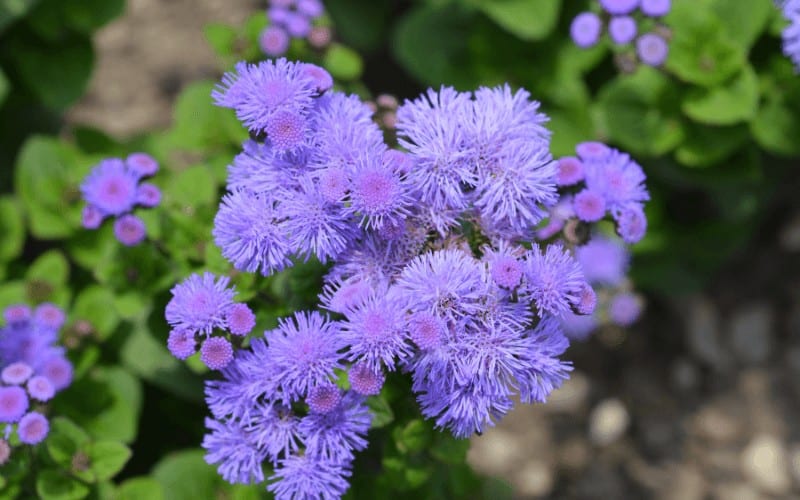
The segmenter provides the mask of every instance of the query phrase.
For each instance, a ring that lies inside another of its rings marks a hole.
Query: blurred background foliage
[[[172,285],[192,271],[204,269],[231,275],[243,299],[256,305],[259,332],[293,310],[314,305],[324,269],[314,261],[269,278],[235,273],[210,240],[212,222],[230,161],[247,137],[230,111],[211,106],[210,93],[219,75],[185,86],[174,105],[172,126],[120,140],[88,126],[64,126],[63,113],[85,93],[94,62],[93,33],[125,10],[125,0],[0,0],[0,308],[15,302],[53,302],[69,310],[64,341],[76,366],[76,383],[52,404],[53,426],[46,445],[0,469],[0,499],[36,494],[44,498],[258,498],[261,489],[227,486],[203,460],[198,447],[203,432],[202,365],[195,359],[183,365],[164,349],[168,330],[162,314]],[[551,118],[554,156],[569,155],[577,142],[600,139],[629,152],[644,166],[653,198],[647,207],[651,231],[635,249],[634,278],[639,288],[657,294],[681,294],[698,288],[757,233],[774,200],[787,195],[800,153],[800,80],[779,50],[783,21],[770,0],[677,0],[665,21],[673,33],[665,68],[640,67],[630,74],[618,71],[610,43],[582,51],[569,38],[569,21],[591,3],[583,0],[327,0],[324,21],[334,28],[334,42],[322,50],[295,39],[287,56],[324,65],[336,79],[338,88],[369,98],[383,92],[410,99],[429,86],[451,85],[463,90],[504,83],[527,88]],[[463,462],[469,443],[452,440],[418,417],[400,376],[372,403],[378,417],[370,448],[359,459],[350,495],[357,498],[388,490],[426,497],[503,496],[509,492],[497,482],[480,482]],[[80,228],[80,181],[101,158],[147,151],[161,161],[162,171],[153,179],[165,195],[160,209],[138,213],[147,223],[149,242],[130,249],[117,244],[108,225],[93,233]],[[262,9],[241,25],[210,24],[204,33],[219,58],[219,74],[241,59],[262,60],[256,39],[267,23]],[[28,467],[33,459],[40,467],[34,478]]]

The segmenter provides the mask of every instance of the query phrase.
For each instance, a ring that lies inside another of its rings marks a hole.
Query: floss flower
[[[103,159],[85,178],[80,187],[84,199],[87,203],[82,212],[82,226],[87,229],[98,229],[106,218],[115,218],[114,227],[114,234],[118,241],[127,246],[138,245],[146,236],[146,230],[143,220],[131,213],[135,207],[153,208],[160,203],[161,193],[158,187],[149,183],[141,183],[141,179],[153,176],[158,170],[158,162],[146,153],[133,153],[124,160],[117,158]]]
[[[599,299],[568,245],[529,241],[548,223],[550,238],[585,214],[575,194],[586,189],[595,196],[591,220],[616,219],[632,235],[645,226],[631,216],[648,198],[641,169],[630,157],[597,142],[580,145],[574,158],[553,161],[546,118],[528,92],[505,85],[463,93],[444,86],[396,107],[396,133],[402,152],[388,147],[369,107],[357,97],[330,90],[330,77],[323,69],[279,59],[254,65],[240,63],[213,93],[217,105],[233,108],[242,123],[263,139],[246,141],[229,168],[228,187],[214,222],[213,238],[236,270],[270,275],[311,257],[330,265],[318,300],[334,317],[315,311],[298,312],[239,348],[232,336],[252,327],[252,317],[237,310],[227,279],[195,275],[175,287],[165,315],[173,329],[167,345],[181,359],[200,349],[207,364],[219,358],[220,378],[206,383],[206,401],[213,418],[207,420],[206,457],[227,481],[266,483],[277,498],[317,497],[338,498],[346,491],[355,453],[365,448],[372,416],[365,398],[379,394],[390,371],[409,376],[421,413],[439,427],[462,439],[491,426],[512,408],[516,397],[524,403],[543,402],[568,376],[572,365],[561,359],[568,344],[559,319],[575,313],[591,315]],[[271,8],[288,23],[289,0]],[[275,473],[264,480],[259,465],[268,460]],[[284,121],[276,130],[273,120]]]
[[[307,38],[312,45],[318,48],[324,47],[330,39],[330,32],[325,36],[319,31],[325,27],[313,25],[324,15],[324,7],[321,0],[272,0],[266,14],[271,24],[262,33],[259,38],[260,45],[266,56],[277,57],[283,55],[288,49],[292,38]]]

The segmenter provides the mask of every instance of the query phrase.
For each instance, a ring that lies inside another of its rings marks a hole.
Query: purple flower
[[[206,272],[202,276],[194,274],[172,288],[171,292],[173,296],[166,307],[165,314],[167,322],[174,328],[209,335],[214,328],[224,329],[226,325],[225,320],[225,314],[232,303],[235,293],[234,289],[228,287],[229,283],[229,277],[222,277],[216,278],[213,274]]]
[[[4,311],[3,315],[5,322],[9,325],[19,325],[27,323],[32,318],[32,312],[29,306],[25,304],[16,304],[8,306]]]
[[[598,323],[596,317],[592,315],[586,315],[570,313],[566,313],[561,319],[561,325],[565,335],[571,340],[581,341],[586,340],[591,333],[598,327]]]
[[[157,186],[147,183],[143,183],[139,185],[137,193],[136,202],[144,207],[151,208],[157,206],[161,200],[161,192]]]
[[[560,244],[550,244],[544,251],[536,244],[525,256],[525,278],[522,287],[524,296],[529,297],[536,303],[539,315],[543,316],[545,312],[556,315],[561,315],[568,311],[571,305],[577,302],[581,288],[585,281],[579,265]]]
[[[381,229],[385,223],[396,223],[409,215],[409,208],[412,202],[408,187],[402,181],[399,175],[387,164],[381,163],[381,159],[361,158],[357,163],[352,177],[350,193],[350,205],[346,212],[361,215],[362,224],[371,229]]]
[[[385,381],[385,375],[382,370],[374,370],[366,363],[354,363],[351,367],[348,373],[348,377],[352,390],[361,395],[368,396],[379,394]]]
[[[33,369],[27,364],[23,362],[15,362],[8,365],[2,369],[2,373],[0,373],[0,377],[5,384],[14,385],[20,385],[30,378],[33,373]]]
[[[347,392],[334,409],[327,412],[313,412],[302,418],[299,425],[299,430],[306,447],[306,454],[311,457],[318,457],[330,460],[337,464],[353,459],[353,451],[359,451],[367,447],[365,436],[370,427],[372,418],[368,408],[364,403],[365,398],[352,392]]]
[[[586,161],[598,161],[603,160],[611,154],[612,150],[611,148],[604,144],[599,142],[590,141],[581,143],[576,146],[576,152],[581,160]]]
[[[34,321],[38,326],[49,329],[54,331],[60,329],[64,324],[66,317],[63,310],[54,304],[50,303],[43,303],[36,307],[34,314]]]
[[[47,435],[49,431],[49,422],[43,415],[37,412],[29,412],[20,419],[17,430],[19,438],[22,443],[34,445],[40,443]]]
[[[170,332],[167,343],[168,349],[172,355],[178,359],[183,360],[194,354],[197,351],[194,333],[188,330],[182,329],[175,329]]]
[[[311,24],[310,19],[300,13],[290,12],[287,16],[285,23],[286,29],[291,36],[297,38],[302,38],[307,36],[311,29]]]
[[[36,372],[48,378],[55,388],[57,392],[67,387],[71,384],[73,376],[73,368],[71,363],[61,354],[54,354],[42,360]]]
[[[373,296],[361,305],[346,312],[347,320],[341,325],[341,340],[348,345],[348,360],[366,363],[373,371],[378,372],[383,365],[392,372],[395,367],[395,359],[402,359],[409,355],[410,351],[406,338],[402,310],[399,305],[383,296]]]
[[[146,228],[144,222],[138,217],[132,214],[121,215],[115,222],[113,226],[114,234],[119,242],[127,246],[135,246],[142,242],[146,236]]]
[[[290,38],[287,32],[279,26],[271,25],[264,29],[259,37],[259,44],[263,52],[267,55],[273,57],[277,57],[282,55],[289,49]],[[287,11],[280,10],[280,12],[285,12]]]
[[[484,248],[484,261],[488,262],[490,276],[498,286],[508,289],[513,290],[520,284],[523,273],[523,267],[522,262],[518,259],[521,255],[520,251],[502,241],[497,251],[488,246]]]
[[[82,209],[81,219],[81,223],[84,228],[89,229],[95,229],[99,228],[104,218],[103,213],[97,208],[91,205],[87,205]]]
[[[0,422],[7,423],[15,423],[24,415],[28,408],[29,402],[25,390],[17,386],[10,386],[6,387],[0,387]]]
[[[301,73],[310,80],[314,82],[317,92],[321,94],[329,90],[333,87],[334,82],[332,77],[328,71],[321,67],[311,63],[304,63],[301,67]]]
[[[655,33],[646,33],[638,38],[636,42],[636,49],[640,60],[645,64],[652,66],[661,66],[667,58],[668,52],[668,48],[667,41],[661,36]]]
[[[557,177],[557,184],[560,186],[567,186],[575,184],[583,180],[584,176],[582,163],[577,157],[565,157],[557,160],[557,166],[558,170]]]
[[[593,313],[597,304],[597,296],[593,288],[588,283],[584,283],[579,292],[578,299],[574,305],[575,310],[580,314],[589,315]]]
[[[281,455],[286,456],[297,451],[299,447],[300,438],[298,426],[299,418],[291,412],[289,408],[278,405],[268,405],[254,404],[251,401],[251,405],[248,409],[249,414],[245,428],[249,437],[259,449],[266,450],[268,456],[272,462],[276,463]]]
[[[234,335],[243,336],[249,334],[255,326],[256,320],[255,316],[249,307],[243,303],[238,303],[230,306],[226,312],[226,316],[225,321],[230,332]]]
[[[447,331],[447,326],[445,322],[439,318],[427,312],[420,312],[412,316],[409,320],[408,325],[409,335],[412,341],[422,350],[431,350],[439,347],[445,342],[445,338]]]
[[[641,3],[640,8],[643,14],[650,17],[660,17],[666,15],[671,10],[671,0],[640,0]]]
[[[96,208],[104,215],[120,215],[130,211],[136,202],[137,185],[139,177],[128,169],[122,160],[112,158],[101,161],[86,178],[81,185],[81,191],[88,204]]]
[[[598,42],[602,28],[602,22],[597,14],[590,12],[584,12],[577,15],[573,20],[570,27],[570,35],[575,44],[582,48],[587,48],[593,46]]]
[[[55,394],[55,388],[52,382],[45,376],[38,375],[31,378],[26,385],[28,392],[32,398],[38,401],[46,402],[53,398]]]
[[[297,0],[297,11],[306,16],[310,18],[316,18],[320,16],[324,13],[324,8],[322,4],[319,0]]]
[[[210,337],[203,341],[200,351],[201,355],[201,361],[209,368],[213,370],[220,370],[229,364],[233,358],[233,351],[231,343],[223,337]]]
[[[617,225],[617,232],[625,242],[631,244],[636,243],[644,237],[647,229],[647,220],[641,205],[635,204],[631,204],[613,214]]]
[[[599,0],[602,7],[604,9],[610,14],[615,15],[621,15],[631,13],[639,4],[640,0]]]
[[[311,178],[306,176],[299,179],[299,189],[281,192],[280,210],[286,217],[284,224],[285,231],[289,234],[289,245],[295,253],[307,259],[314,254],[322,263],[337,257],[359,234],[358,229],[340,205],[331,203],[325,198]]]
[[[312,105],[312,97],[315,92],[312,81],[302,74],[300,65],[282,58],[262,62],[258,64],[237,63],[234,72],[225,74],[221,84],[211,93],[217,106],[233,108],[239,120],[252,131],[261,131],[267,128],[273,115],[280,111],[304,115]]]
[[[372,288],[366,281],[352,280],[340,281],[327,284],[320,296],[320,301],[322,306],[330,311],[344,314],[348,311],[365,303],[372,293]]]
[[[268,344],[267,355],[274,371],[271,382],[277,391],[274,395],[286,403],[302,398],[315,386],[328,384],[334,377],[334,370],[343,368],[339,351],[344,347],[338,323],[329,321],[317,312],[298,312],[290,319],[281,319],[277,329],[264,333]]]
[[[288,241],[283,229],[279,224],[282,215],[275,206],[275,202],[267,195],[258,195],[246,190],[237,190],[224,195],[214,222],[212,233],[215,242],[221,249],[223,256],[231,262],[237,270],[251,272],[258,271],[265,276],[281,270],[290,265]]]
[[[606,201],[606,207],[613,212],[624,208],[630,205],[639,204],[649,199],[649,194],[644,184],[646,177],[641,167],[629,155],[613,150],[601,160],[584,161],[586,176],[586,185],[588,189],[603,196]]]
[[[306,401],[311,411],[317,413],[328,413],[334,410],[339,404],[342,398],[341,390],[333,383],[328,385],[322,385],[315,387],[310,390]]]
[[[783,53],[793,62],[796,72],[800,72],[800,0],[781,0],[781,7],[784,17],[788,20],[789,24],[784,29],[782,33],[783,49]]]
[[[207,452],[205,456],[206,463],[217,465],[218,472],[228,482],[234,484],[243,484],[260,483],[264,481],[262,462],[266,459],[267,453],[256,446],[249,435],[238,425],[234,421],[222,422],[206,417],[205,424],[210,432],[205,435],[202,442],[202,446]]]
[[[622,293],[613,297],[609,306],[609,317],[613,323],[623,327],[631,326],[639,318],[642,308],[641,300],[635,295],[630,293]]]
[[[158,162],[151,156],[145,153],[133,153],[126,158],[125,163],[130,171],[139,177],[149,177],[155,175],[159,168]]]
[[[613,17],[609,22],[608,32],[610,37],[615,44],[626,44],[632,41],[635,37],[637,33],[637,25],[635,19],[629,16],[621,16],[617,17]]]
[[[271,147],[280,153],[292,152],[297,150],[303,145],[307,138],[309,132],[306,119],[303,113],[297,110],[278,110],[266,119],[264,130],[267,134],[267,138]]]
[[[576,248],[575,254],[587,281],[591,283],[612,286],[620,285],[625,278],[628,269],[630,258],[629,251],[617,240],[598,235],[592,237],[590,241],[584,245]]]
[[[603,218],[606,212],[606,202],[604,198],[601,194],[590,189],[585,189],[573,197],[573,203],[575,214],[580,220],[588,222],[596,222]]]
[[[267,486],[268,491],[274,493],[276,500],[307,499],[335,500],[341,498],[350,486],[346,478],[351,475],[349,465],[317,457],[291,455],[280,462],[273,475],[269,480],[273,481]]]

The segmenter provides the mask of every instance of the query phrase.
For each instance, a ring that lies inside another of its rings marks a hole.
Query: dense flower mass
[[[56,345],[60,330],[65,320],[65,313],[54,304],[42,303],[33,310],[26,304],[18,304],[7,307],[3,314],[5,326],[0,327],[0,422],[5,424],[6,433],[3,443],[8,446],[7,439],[14,429],[21,444],[37,445],[47,436],[49,429],[48,417],[34,410],[39,404],[48,402],[59,392],[71,384],[73,375],[73,367],[65,355],[64,348]],[[12,453],[9,446],[7,453]]]
[[[248,315],[235,311],[227,279],[196,275],[176,286],[165,316],[174,329],[167,344],[179,359],[192,355],[202,341],[201,356],[219,368],[222,378],[206,383],[206,400],[212,415],[203,445],[222,476],[230,482],[266,482],[278,498],[337,498],[345,492],[355,453],[367,446],[366,435],[372,419],[365,398],[379,394],[389,371],[408,373],[423,415],[460,438],[491,427],[512,408],[515,396],[525,403],[541,402],[568,377],[572,365],[560,358],[568,345],[559,317],[592,313],[598,298],[568,245],[546,241],[570,223],[599,224],[610,214],[634,241],[646,227],[642,205],[648,198],[641,169],[630,157],[597,142],[580,145],[575,158],[552,161],[547,118],[524,89],[513,90],[507,85],[462,93],[446,86],[405,102],[396,110],[396,134],[402,150],[389,149],[369,107],[357,97],[330,91],[330,76],[319,67],[280,59],[255,65],[239,64],[212,94],[218,105],[232,108],[242,123],[262,139],[248,141],[229,167],[228,188],[214,222],[213,235],[223,254],[237,270],[271,275],[312,256],[330,266],[319,300],[332,315],[301,311],[251,340],[247,349],[231,351],[225,337],[211,333],[222,329],[241,336],[239,324],[253,325]],[[260,466],[266,460],[274,465],[274,476],[265,480]],[[344,374],[350,386],[344,391],[340,386]]]
[[[137,205],[146,208],[152,208],[160,203],[161,193],[158,187],[151,183],[141,182],[144,178],[153,176],[158,170],[158,163],[149,155],[142,153],[133,153],[124,160],[117,158],[108,158],[101,161],[84,180],[80,188],[86,204],[82,213],[82,226],[88,229],[98,229],[105,218],[116,218],[113,227],[115,236],[119,242],[127,246],[136,246],[146,238],[146,228],[144,222],[132,212]]]
[[[321,0],[271,0],[267,15],[270,23],[260,35],[259,40],[261,48],[266,55],[272,57],[277,57],[286,53],[292,39],[301,39],[305,38],[316,48],[324,47],[330,40],[330,28],[317,23],[324,14],[324,7]]]
[[[661,66],[665,61],[669,52],[668,43],[668,30],[661,22],[661,18],[671,11],[671,0],[599,0],[600,14],[593,12],[581,12],[573,19],[570,29],[570,35],[574,43],[581,48],[590,48],[600,41],[604,28],[612,44],[622,47],[627,50],[618,53],[618,61],[623,69],[630,69],[630,64],[636,61],[652,66]],[[796,34],[795,39],[800,39]]]
[[[255,316],[246,304],[232,302],[236,293],[235,288],[229,286],[229,277],[216,277],[209,272],[202,275],[194,274],[171,289],[173,297],[166,306],[165,317],[172,328],[167,343],[168,349],[177,359],[184,359],[197,352],[199,342],[202,361],[211,369],[218,370],[225,367],[233,358],[233,348],[228,337],[246,335],[255,327]]]
[[[783,14],[789,24],[784,29],[782,33],[783,47],[783,52],[793,63],[797,72],[800,72],[800,0],[778,0]]]

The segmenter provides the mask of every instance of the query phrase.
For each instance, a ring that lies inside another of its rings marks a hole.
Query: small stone
[[[794,478],[795,482],[800,483],[800,444],[795,444],[792,448],[790,455],[791,467],[791,472]]]
[[[587,441],[580,437],[573,437],[566,440],[559,450],[559,462],[562,467],[573,470],[579,470],[587,466],[590,458],[590,452]]]
[[[763,497],[759,494],[757,490],[747,483],[725,483],[717,486],[714,491],[714,500],[763,500]]]
[[[515,475],[513,482],[517,493],[526,496],[540,497],[547,495],[552,491],[554,484],[554,476],[552,468],[545,462],[538,460],[532,460],[525,463],[518,471]]]
[[[704,500],[706,493],[706,484],[701,474],[697,469],[687,466],[681,466],[670,473],[668,488],[664,491],[663,500]]]
[[[734,313],[730,321],[730,336],[731,346],[738,358],[745,362],[754,364],[766,362],[771,352],[773,344],[773,334],[774,314],[772,309],[768,304],[762,303],[745,305]]]
[[[577,413],[587,406],[587,399],[589,394],[590,384],[587,376],[580,372],[576,371],[571,374],[570,378],[566,380],[562,386],[551,393],[547,400],[547,404],[543,405],[543,411],[552,412]]]
[[[796,213],[786,226],[781,231],[779,238],[780,244],[783,249],[790,252],[795,252],[800,251],[800,213]]]
[[[686,328],[689,336],[688,341],[690,350],[695,357],[721,371],[726,369],[730,364],[730,359],[720,340],[719,327],[719,315],[714,305],[705,297],[697,296],[679,307],[686,311]]]
[[[679,358],[672,364],[671,375],[672,382],[677,389],[684,392],[688,392],[697,388],[700,377],[696,365],[686,358]]]
[[[472,439],[470,449],[468,453],[467,460],[474,468],[486,474],[499,475],[513,467],[518,462],[522,453],[521,442],[509,433],[499,428],[495,428],[487,431],[481,436]]]
[[[623,436],[627,429],[630,421],[629,413],[624,405],[620,400],[615,398],[602,401],[592,410],[589,420],[589,435],[593,444],[600,446],[606,446],[616,441]]]
[[[784,495],[788,493],[791,487],[791,481],[789,473],[788,453],[779,439],[773,436],[764,434],[757,436],[746,446],[741,455],[741,466],[743,474],[755,486],[765,492],[777,495]]]
[[[692,428],[697,435],[702,438],[717,444],[722,444],[734,442],[741,436],[742,428],[741,422],[723,408],[716,405],[710,405],[705,407],[694,416]]]

